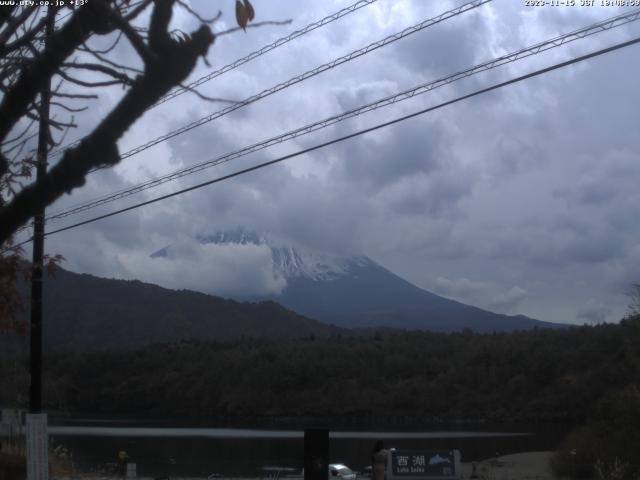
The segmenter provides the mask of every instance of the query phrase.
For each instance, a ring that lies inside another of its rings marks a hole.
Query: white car
[[[356,480],[356,474],[349,468],[343,464],[329,464],[329,480]]]

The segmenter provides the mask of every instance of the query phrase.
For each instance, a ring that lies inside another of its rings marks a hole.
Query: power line
[[[154,146],[205,124],[276,93],[346,63],[422,30],[476,8],[493,0],[474,0],[442,13],[432,18],[423,21],[394,34],[337,58],[278,84],[259,93],[224,108],[138,146],[120,155],[122,160],[135,155]],[[96,167],[91,173],[100,169]]]
[[[315,22],[310,24],[305,27],[275,41],[223,67],[188,84],[186,88],[178,88],[162,97],[154,106],[154,107],[174,98],[188,91],[238,67],[289,42],[314,30],[335,21],[344,16],[354,12],[377,1],[378,0],[359,0],[353,4],[338,11]]]
[[[387,37],[315,68],[241,101],[209,115],[130,150],[120,155],[120,159],[125,159],[143,151],[155,145],[198,127],[264,98],[340,65],[429,27],[478,7],[493,0],[473,0],[454,9],[446,11],[435,17],[430,18]],[[60,215],[67,216],[66,212],[48,217],[52,218],[61,218]],[[101,168],[95,168],[88,173],[93,173]]]
[[[381,40],[368,45],[297,76],[235,104],[234,104],[148,142],[124,153],[120,157],[124,159],[141,152],[155,145],[221,117],[236,110],[321,73],[407,36],[438,23],[471,10],[491,1],[492,0],[473,0],[454,9],[444,12],[437,16],[426,20]],[[50,219],[61,218],[86,209],[83,205],[78,210],[74,208],[48,217]],[[58,150],[55,154],[80,142],[79,141]],[[101,168],[95,168],[88,173],[93,173]]]
[[[126,212],[176,196],[239,176],[307,153],[384,128],[479,95],[499,89],[573,64],[639,43],[640,43],[640,36],[632,40],[616,44],[567,61],[555,64],[529,73],[473,92],[422,110],[406,115],[397,118],[317,145],[247,168],[190,187],[121,209],[45,233],[45,237],[72,229]],[[18,245],[29,243],[30,239]]]
[[[175,137],[253,103],[315,76],[383,47],[422,30],[476,8],[492,0],[473,0],[454,9],[445,12],[435,17],[426,20],[364,47],[300,74],[261,92],[211,114],[132,149],[120,155],[121,159],[125,159],[137,154],[157,144]]]
[[[152,106],[148,110],[154,109],[153,108],[217,77],[235,69],[279,47],[316,29],[329,24],[343,17],[375,2],[379,0],[358,0],[358,1],[340,10],[289,34],[248,54],[244,57],[238,59],[188,84],[186,88],[180,87],[168,93],[162,97]],[[69,144],[54,151],[52,155],[57,155],[69,148],[79,144],[81,140],[77,140]]]
[[[631,12],[616,16],[574,31],[533,45],[474,66],[467,69],[383,98],[340,114],[332,116],[285,133],[256,143],[218,157],[139,184],[92,201],[48,216],[47,221],[59,219],[115,201],[214,166],[234,160],[238,158],[286,141],[311,133],[343,121],[377,109],[427,93],[437,88],[485,71],[534,55],[579,39],[635,21],[640,20],[640,8]]]

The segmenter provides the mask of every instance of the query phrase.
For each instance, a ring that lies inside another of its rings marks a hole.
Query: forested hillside
[[[600,399],[631,384],[640,384],[640,317],[614,325],[483,335],[471,333],[379,332],[372,337],[334,337],[323,339],[310,337],[304,340],[260,340],[248,338],[226,342],[187,342],[153,346],[126,353],[59,354],[47,356],[45,376],[47,380],[46,402],[51,409],[76,414],[143,415],[209,419],[225,414],[241,418],[313,416],[331,418],[349,415],[365,422],[390,416],[409,417],[427,422],[440,419],[464,419],[502,421],[582,421],[589,417]]]
[[[336,335],[347,331],[302,316],[271,301],[249,303],[231,300],[187,290],[171,290],[143,282],[107,279],[85,274],[77,274],[58,267],[55,277],[45,279],[44,295],[44,350],[72,350],[77,351],[138,348],[145,345],[193,339],[203,340],[239,338],[243,335],[270,338]],[[0,348],[5,343],[10,344],[9,339],[0,337]],[[24,319],[29,317],[23,311]]]
[[[86,274],[80,274],[57,268],[55,277],[45,278],[44,299],[44,349],[50,351],[90,351],[140,348],[147,345],[185,340],[229,340],[247,336],[272,339],[281,338],[322,337],[358,334],[347,329],[349,325],[353,327],[380,326],[441,331],[461,331],[465,326],[479,332],[506,331],[539,327],[559,327],[555,324],[540,322],[520,316],[499,315],[445,299],[421,290],[380,267],[367,264],[367,273],[360,269],[357,280],[335,279],[327,283],[309,284],[300,279],[292,287],[294,297],[307,298],[331,308],[332,314],[322,318],[302,315],[268,299],[262,301],[242,302],[188,290],[173,290],[138,281],[102,278]],[[359,305],[367,304],[376,315],[370,314],[358,319],[358,309],[350,310],[350,300]],[[0,350],[16,349],[14,339],[0,336]],[[404,305],[407,311],[391,311],[393,302]],[[350,320],[339,325],[338,311],[342,311]],[[19,286],[24,295],[28,297],[28,286],[23,283]],[[21,319],[28,322],[28,312],[23,310]],[[299,290],[301,282],[306,284],[305,290]]]

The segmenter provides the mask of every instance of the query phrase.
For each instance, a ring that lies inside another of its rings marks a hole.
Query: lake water
[[[225,476],[268,477],[266,467],[280,467],[300,472],[303,462],[303,430],[271,430],[192,428],[170,428],[83,426],[49,426],[52,447],[62,444],[72,451],[75,465],[87,471],[95,470],[98,466],[115,462],[118,451],[125,450],[137,466],[138,476],[206,476],[215,473]],[[355,470],[362,471],[369,463],[370,452],[376,440],[383,439],[386,447],[402,449],[459,449],[465,462],[493,457],[497,452],[501,455],[526,451],[550,450],[556,448],[562,436],[552,430],[541,431],[520,430],[507,431],[453,430],[416,432],[356,432],[338,431],[330,432],[330,463],[346,463]]]

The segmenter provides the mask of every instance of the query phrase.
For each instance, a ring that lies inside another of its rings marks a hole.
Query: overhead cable
[[[358,0],[358,1],[340,10],[287,35],[250,53],[244,57],[238,59],[190,83],[185,87],[179,87],[163,96],[152,106],[148,110],[153,108],[217,77],[223,74],[233,70],[283,45],[316,29],[329,24],[343,17],[375,2],[379,0]],[[65,150],[80,143],[80,139],[52,152],[54,156],[60,154]]]
[[[344,55],[289,79],[274,86],[233,104],[172,131],[160,136],[121,154],[120,159],[126,159],[165,141],[187,132],[274,94],[362,56],[439,23],[467,12],[493,0],[474,0],[442,13],[368,45]],[[91,173],[100,169],[96,168]]]
[[[69,230],[139,208],[217,183],[282,162],[286,160],[330,146],[407,120],[479,95],[486,93],[565,67],[617,50],[640,43],[640,36],[632,40],[616,44],[610,47],[598,50],[585,55],[522,75],[493,85],[436,105],[394,119],[308,148],[247,168],[186,188],[142,202],[121,209],[61,228],[47,232],[46,236]],[[30,239],[18,245],[29,243]]]
[[[262,47],[259,49],[198,79],[188,84],[186,88],[180,87],[162,97],[154,106],[161,104],[213,79],[238,67],[289,42],[314,30],[337,20],[344,16],[354,12],[377,1],[378,0],[360,0],[355,3],[317,21],[310,24],[305,27]]]
[[[249,154],[319,130],[343,121],[383,107],[421,95],[443,86],[482,72],[534,55],[579,39],[635,21],[640,20],[640,8],[632,12],[614,17],[580,29],[533,45],[479,64],[469,68],[380,99],[356,108],[295,129],[281,135],[275,136],[189,167],[164,175],[68,209],[49,215],[47,221],[59,219],[72,215],[118,200],[208,168],[228,162]]]

